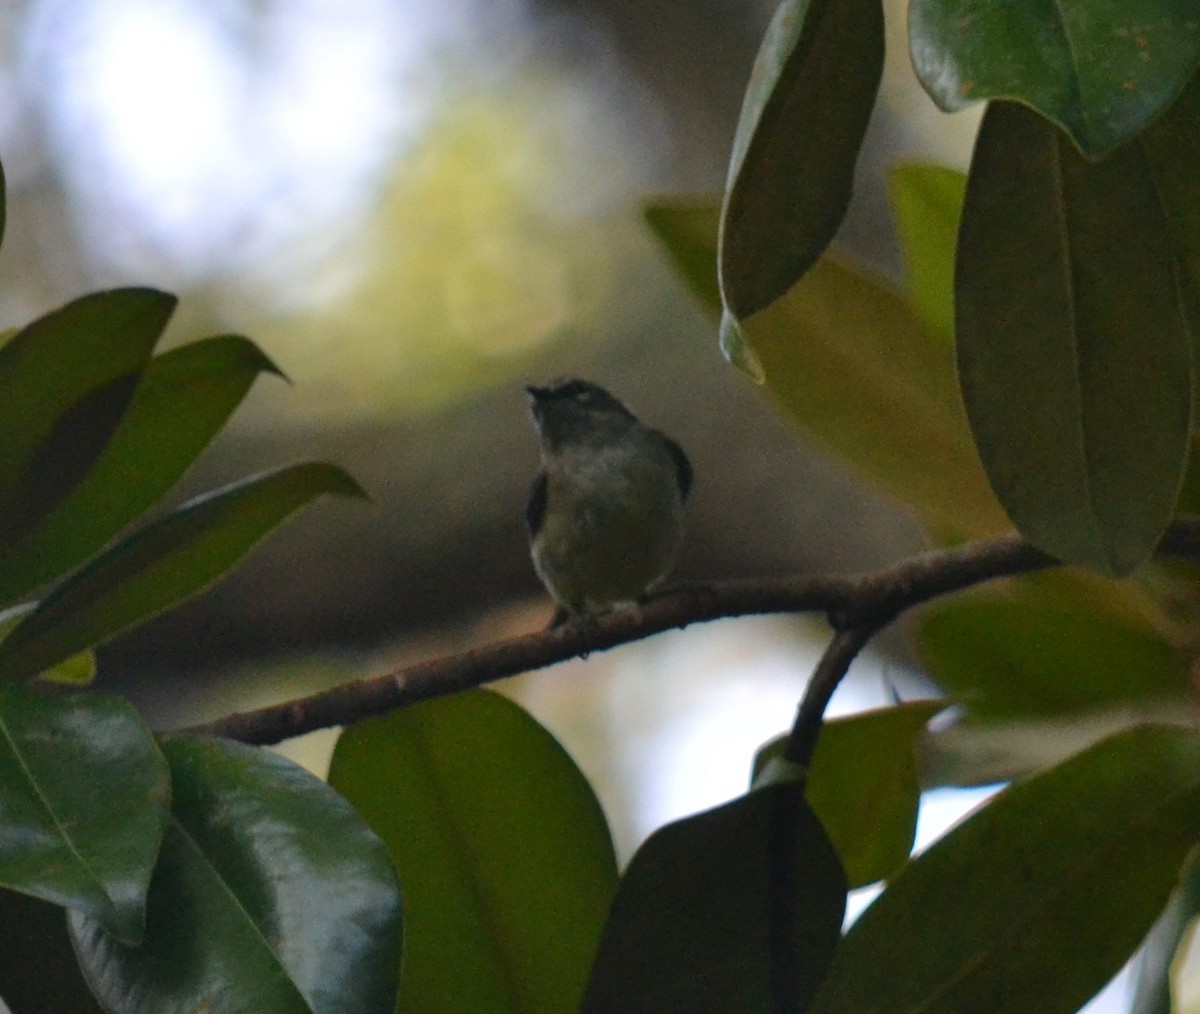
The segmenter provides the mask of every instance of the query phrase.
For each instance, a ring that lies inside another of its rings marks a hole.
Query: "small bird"
[[[552,626],[571,618],[586,619],[640,599],[666,577],[674,563],[683,533],[684,504],[692,483],[692,467],[680,446],[657,430],[642,424],[623,403],[600,387],[578,378],[527,388],[532,416],[540,438],[541,469],[534,480],[526,510],[534,569],[558,606]]]

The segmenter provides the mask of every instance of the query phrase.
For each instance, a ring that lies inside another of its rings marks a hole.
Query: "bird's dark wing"
[[[527,502],[525,512],[526,523],[531,537],[536,535],[542,526],[546,510],[547,496],[547,476],[545,470],[539,470],[533,483]]]
[[[681,499],[686,500],[693,482],[693,471],[689,460],[682,447],[669,438],[664,437],[667,448],[675,462],[677,478]]]

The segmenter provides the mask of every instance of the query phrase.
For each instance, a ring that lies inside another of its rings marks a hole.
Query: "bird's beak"
[[[541,431],[541,401],[550,389],[546,388],[533,388],[533,385],[526,389],[526,394],[529,395],[529,414],[533,416],[534,425]]]
[[[536,422],[540,423],[542,415],[542,405],[544,400],[550,392],[550,388],[534,386],[527,386],[525,389],[529,397],[529,405],[531,413]]]

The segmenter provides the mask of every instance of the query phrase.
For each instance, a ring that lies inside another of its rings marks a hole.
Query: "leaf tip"
[[[97,663],[94,651],[84,650],[40,672],[36,678],[40,683],[51,683],[71,687],[88,687],[94,680],[97,674]]]
[[[723,312],[719,330],[720,348],[727,360],[757,384],[765,383],[765,372],[760,361],[748,342],[739,322],[727,307]]]
[[[258,344],[251,339],[242,335],[231,335],[231,337],[243,345],[247,354],[253,361],[260,372],[271,374],[280,378],[290,385],[294,384],[292,380]]]
[[[324,466],[327,470],[327,492],[333,495],[370,502],[372,499],[370,495],[359,482],[347,471],[339,466],[324,462]]]

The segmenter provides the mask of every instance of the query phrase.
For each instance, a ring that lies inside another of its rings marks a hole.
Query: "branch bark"
[[[836,632],[805,692],[789,744],[789,758],[805,765],[811,757],[827,702],[856,655],[873,635],[910,607],[989,580],[1058,566],[1058,562],[1017,536],[1009,535],[920,554],[871,573],[734,580],[672,588],[638,607],[619,611],[588,622],[511,638],[249,712],[237,713],[185,730],[191,733],[218,736],[264,746],[320,729],[349,724],[409,704],[460,691],[688,625],[723,618],[774,613],[821,612]],[[1200,559],[1200,519],[1176,521],[1167,532],[1159,553]]]

